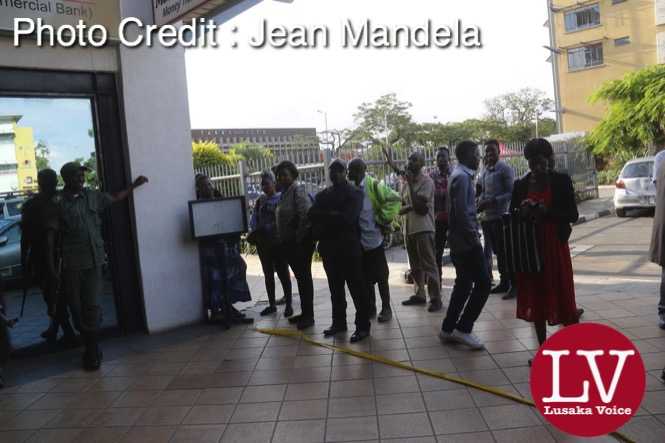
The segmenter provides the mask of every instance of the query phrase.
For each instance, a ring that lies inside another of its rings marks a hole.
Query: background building
[[[19,127],[18,123],[22,117],[18,115],[9,115],[0,117],[0,192],[31,191],[37,191],[37,173],[35,147],[32,127]]]
[[[560,132],[588,131],[597,125],[604,116],[605,108],[603,104],[590,104],[588,99],[605,81],[622,78],[626,73],[651,65],[665,63],[665,0],[601,0],[589,1],[567,0],[548,0],[549,10],[549,20],[555,93]]]
[[[271,150],[275,154],[275,158],[281,158],[280,152],[287,150],[293,154],[294,150],[306,151],[319,150],[319,140],[317,136],[315,128],[253,128],[251,129],[195,129],[191,131],[193,141],[209,141],[217,143],[221,149],[226,150],[230,149],[233,145],[240,143],[259,144]]]

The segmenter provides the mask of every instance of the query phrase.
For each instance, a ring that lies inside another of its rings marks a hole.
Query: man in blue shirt
[[[487,264],[480,241],[475,198],[474,176],[480,162],[480,153],[477,143],[470,141],[463,141],[457,145],[455,152],[458,163],[450,178],[449,185],[450,208],[449,213],[449,245],[451,252],[451,259],[456,271],[456,277],[447,312],[440,335],[441,341],[455,341],[466,345],[474,349],[481,349],[485,347],[476,336],[472,334],[473,325],[479,316],[488,298],[490,289],[490,280]]]
[[[492,275],[492,256],[496,254],[500,278],[500,284],[491,290],[491,294],[505,293],[504,300],[516,297],[516,288],[512,277],[506,268],[503,250],[502,217],[508,210],[512,196],[514,181],[514,171],[510,166],[499,158],[499,142],[495,140],[490,140],[485,143],[485,167],[480,177],[479,186],[481,193],[477,211],[482,212],[482,226],[484,241],[484,250],[490,276]]]

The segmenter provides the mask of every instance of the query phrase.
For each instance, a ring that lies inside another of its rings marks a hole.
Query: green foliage
[[[218,144],[210,141],[196,141],[192,143],[194,168],[199,168],[222,165],[234,165],[242,158],[232,150],[227,153],[222,152]]]
[[[552,100],[546,97],[544,92],[527,88],[517,92],[506,94],[486,101],[487,116],[479,119],[468,119],[461,122],[439,123],[420,123],[414,122],[410,113],[411,103],[399,100],[394,93],[380,97],[373,103],[362,103],[354,115],[357,128],[343,132],[346,139],[341,148],[351,149],[359,143],[371,144],[373,150],[380,151],[386,144],[386,137],[391,148],[395,150],[408,149],[414,146],[434,147],[444,145],[454,145],[460,141],[467,139],[479,141],[495,138],[503,141],[514,142],[526,141],[536,136],[546,137],[556,132],[556,121],[550,118],[543,118],[542,114],[552,109]],[[536,118],[538,118],[538,127],[536,130]]]
[[[608,106],[608,111],[605,118],[589,135],[588,140],[594,153],[607,156],[614,157],[620,154],[628,154],[629,158],[646,154],[652,145],[665,146],[665,66],[660,65],[648,67],[638,71],[627,74],[623,79],[610,81],[605,84],[589,98],[592,103],[605,102]]]
[[[36,165],[38,171],[51,168],[49,158],[50,154],[50,150],[44,141],[39,141],[35,147]]]
[[[250,161],[255,161],[260,160],[266,158],[272,158],[273,154],[270,150],[259,144],[243,143],[239,143],[232,146],[229,152],[231,152],[245,160]]]

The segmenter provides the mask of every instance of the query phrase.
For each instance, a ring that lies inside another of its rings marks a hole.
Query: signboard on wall
[[[183,20],[204,16],[214,10],[226,4],[231,4],[236,2],[229,0],[153,0],[153,4],[155,24],[160,25],[174,23]]]
[[[13,31],[14,23],[14,18],[21,18],[42,19],[43,23],[57,27],[61,25],[77,25],[80,19],[89,25],[102,25],[108,30],[111,37],[116,36],[120,18],[119,0],[0,0],[0,30]]]

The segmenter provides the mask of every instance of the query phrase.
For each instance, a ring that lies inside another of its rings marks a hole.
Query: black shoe
[[[402,302],[402,305],[405,306],[424,305],[428,303],[425,297],[422,297],[414,295],[408,299]]]
[[[4,388],[5,387],[5,383],[4,379],[0,374],[0,389]]]
[[[508,300],[513,299],[517,297],[517,289],[513,287],[511,287],[509,291],[502,297],[502,300]]]
[[[310,318],[301,318],[299,322],[298,320],[297,326],[297,330],[302,330],[307,329],[311,327],[315,324],[315,322],[313,318],[309,319]]]
[[[289,304],[285,307],[284,314],[283,314],[285,318],[289,318],[289,317],[293,316],[293,310],[291,305]]]
[[[585,310],[580,308],[581,309],[577,309],[576,313],[577,315],[577,319],[579,322],[582,316],[583,316],[585,311],[583,311]]]
[[[432,300],[428,308],[428,312],[432,313],[441,311],[443,307],[442,302],[441,300]]]
[[[369,317],[372,318],[376,317],[377,315],[377,310],[376,306],[371,306],[369,312]]]
[[[303,318],[302,313],[301,315],[293,316],[291,316],[288,320],[290,324],[297,324]]]
[[[505,282],[501,282],[489,292],[492,294],[496,294],[505,293],[509,291],[510,287],[509,283],[504,281]]]
[[[260,314],[261,316],[265,316],[273,314],[277,311],[276,307],[273,305],[266,307]]]
[[[94,347],[86,349],[83,355],[83,366],[84,370],[89,371],[97,371],[101,367],[101,363],[103,358],[103,353],[96,344]]]
[[[350,343],[356,343],[361,341],[370,336],[370,332],[368,331],[356,330],[350,338]]]
[[[378,321],[379,323],[383,323],[387,322],[391,320],[393,315],[392,312],[391,308],[387,307],[389,308],[383,308],[380,313],[378,317]]]
[[[328,337],[333,336],[339,333],[345,332],[348,331],[347,326],[335,325],[334,324],[329,328],[324,330],[323,333],[325,337]]]
[[[664,369],[662,374],[661,375],[661,380],[664,384],[665,382],[665,369]]]

